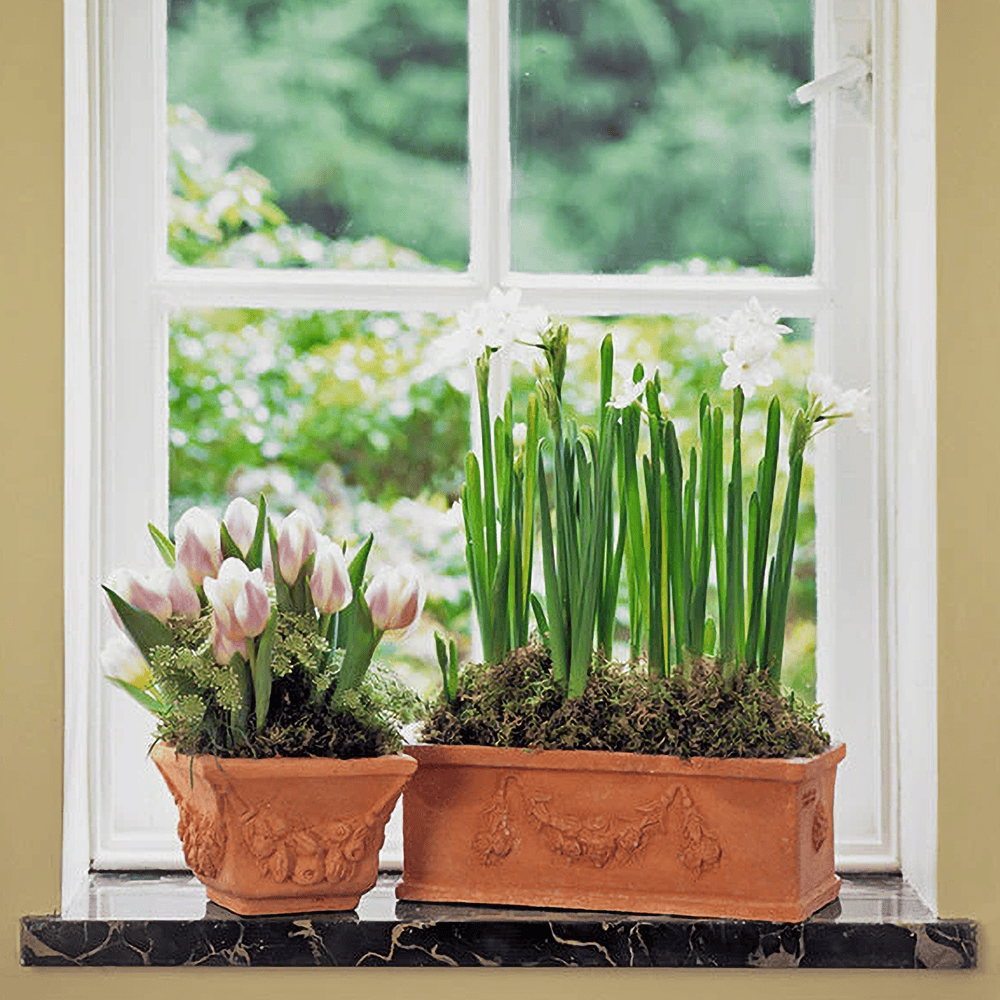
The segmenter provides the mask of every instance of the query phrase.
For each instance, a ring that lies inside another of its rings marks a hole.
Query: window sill
[[[845,876],[840,899],[799,925],[734,920],[644,916],[397,902],[393,890],[399,875],[386,874],[353,912],[338,914],[241,918],[207,901],[203,887],[190,874],[92,874],[84,920],[49,916],[22,918],[20,940],[22,966],[238,966],[679,967],[969,969],[977,965],[977,926],[970,920],[937,921],[910,886],[897,876]]]

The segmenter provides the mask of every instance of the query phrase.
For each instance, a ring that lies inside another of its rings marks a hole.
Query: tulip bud
[[[300,510],[295,510],[284,519],[278,534],[278,561],[281,575],[290,588],[294,585],[307,558],[316,551],[317,535],[316,530],[308,516]]]
[[[151,614],[165,624],[172,611],[171,600],[168,594],[169,570],[164,570],[151,577],[142,577],[127,569],[120,569],[113,574],[108,582],[108,587],[129,604]],[[125,629],[116,611],[110,604],[112,616],[119,628]]]
[[[228,506],[224,515],[223,521],[231,537],[245,557],[248,553],[255,535],[258,513],[254,505],[244,498],[238,496]]]
[[[380,630],[408,634],[416,624],[422,611],[424,600],[424,593],[421,579],[412,564],[401,567],[384,567],[378,571],[366,590],[365,596],[375,627]]]
[[[264,630],[270,615],[270,604],[261,569],[250,570],[241,559],[230,557],[223,562],[217,578],[206,577],[204,581],[205,593],[214,611],[216,628],[232,640],[237,640],[258,635]]]
[[[222,561],[220,538],[220,523],[212,516],[197,506],[189,509],[182,515],[175,525],[176,561],[186,568],[195,586],[201,585],[205,577],[214,576],[218,571]]]
[[[234,639],[227,635],[219,626],[219,620],[217,616],[213,616],[213,624],[211,638],[213,657],[216,663],[224,666],[230,664],[234,654],[238,653],[246,659],[247,655],[247,644],[245,638]]]
[[[176,564],[171,572],[167,591],[172,607],[172,613],[190,620],[194,620],[201,616],[201,605],[197,591],[188,571],[181,564]]]
[[[314,605],[321,614],[332,614],[340,611],[350,603],[354,597],[345,556],[340,547],[328,539],[322,538],[317,548],[313,571],[309,583]]]
[[[118,633],[108,641],[100,655],[100,666],[110,676],[114,676],[142,690],[147,690],[153,685],[153,676],[146,661],[139,650],[131,640],[122,633]]]

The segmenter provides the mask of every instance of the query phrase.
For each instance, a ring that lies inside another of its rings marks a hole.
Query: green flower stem
[[[748,583],[750,605],[745,652],[745,658],[751,666],[764,661],[760,651],[762,642],[762,621],[765,611],[765,592],[764,587],[777,466],[781,410],[777,399],[773,399],[769,405],[764,454],[758,466],[756,494],[759,502],[759,511],[757,519],[753,555],[748,555],[748,576],[752,573],[752,581]]]
[[[682,469],[678,441],[672,421],[667,421],[665,433],[665,465],[667,477],[667,493],[666,516],[668,523],[668,561],[670,576],[670,591],[673,607],[673,632],[675,647],[675,662],[680,665],[684,660],[684,642],[686,630],[686,607],[684,591],[684,547],[682,497]]]
[[[486,566],[487,578],[492,578],[495,571],[497,555],[496,526],[496,506],[494,487],[494,476],[492,446],[489,415],[488,389],[490,366],[488,351],[479,360],[476,367],[482,453],[482,473],[483,485],[482,502],[487,561]]]
[[[769,627],[768,644],[764,660],[772,687],[777,690],[780,683],[785,627],[793,561],[803,463],[803,456],[801,450],[791,456],[789,468],[789,477],[776,556],[775,591],[773,613]]]
[[[712,519],[715,547],[719,618],[717,625],[720,643],[726,629],[727,594],[724,473],[723,448],[723,412],[719,406],[712,410],[712,435],[711,439],[712,461],[711,493]]]
[[[568,679],[568,661],[566,645],[567,623],[556,566],[550,508],[542,455],[538,455],[538,480],[540,505],[539,512],[541,524],[543,564],[550,649],[554,676],[557,683],[565,689]]]
[[[697,656],[704,652],[705,620],[712,540],[711,527],[711,487],[713,472],[713,457],[711,445],[712,430],[711,425],[712,418],[707,395],[703,395],[701,400],[700,421],[703,459],[702,463],[698,529],[699,533],[697,565],[693,585],[690,632],[692,653]]]

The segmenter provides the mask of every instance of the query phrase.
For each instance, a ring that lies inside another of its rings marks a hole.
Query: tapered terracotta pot
[[[488,747],[424,745],[406,748],[420,764],[404,795],[404,874],[396,894],[403,899],[482,903],[799,922],[837,897],[841,881],[834,872],[832,815],[836,765],[846,754],[843,743],[811,759],[696,759],[582,751],[529,751]]]
[[[362,895],[375,885],[385,825],[403,788],[418,765],[411,756],[399,755],[343,761],[325,758],[226,759],[209,756],[187,757],[160,743],[151,754],[179,808],[178,831],[188,865],[204,885],[211,900],[239,914],[250,915],[354,909]]]

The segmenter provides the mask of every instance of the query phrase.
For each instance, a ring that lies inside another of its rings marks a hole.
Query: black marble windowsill
[[[677,967],[971,969],[977,962],[977,927],[969,920],[937,920],[901,877],[846,875],[839,899],[799,925],[739,920],[644,916],[396,901],[393,889],[399,875],[383,875],[352,913],[242,918],[206,900],[204,888],[190,874],[93,874],[86,899],[79,902],[80,915],[23,917],[21,923],[21,963],[32,966],[240,966]]]

